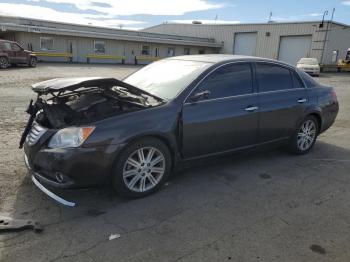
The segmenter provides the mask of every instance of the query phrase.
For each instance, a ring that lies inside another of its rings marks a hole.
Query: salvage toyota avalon
[[[176,165],[184,161],[242,150],[264,145],[285,145],[293,153],[304,154],[310,151],[314,144],[318,135],[330,127],[335,120],[338,110],[338,102],[333,88],[322,86],[313,80],[309,75],[290,65],[272,60],[258,58],[228,55],[199,55],[167,58],[151,64],[134,73],[122,81],[112,78],[72,78],[54,79],[35,84],[31,88],[38,94],[35,102],[31,101],[27,111],[30,117],[20,142],[20,148],[24,145],[25,161],[35,184],[48,195],[65,204],[71,203],[55,195],[49,188],[78,188],[110,183],[120,195],[128,197],[142,197],[154,192],[163,185]]]

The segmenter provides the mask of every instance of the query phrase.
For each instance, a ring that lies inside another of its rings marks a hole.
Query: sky
[[[137,30],[162,23],[190,23],[194,20],[206,23],[264,23],[268,21],[272,11],[272,20],[276,22],[308,21],[321,20],[326,10],[325,19],[330,20],[333,8],[335,7],[334,20],[350,25],[350,0],[295,0],[291,1],[275,0],[11,0],[0,0],[0,15],[17,16],[89,25],[111,27]]]

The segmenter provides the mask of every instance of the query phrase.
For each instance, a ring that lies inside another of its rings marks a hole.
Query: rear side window
[[[278,65],[271,64],[257,63],[256,66],[257,79],[259,84],[259,92],[264,92],[291,89],[293,88],[293,84],[291,74],[289,69],[282,67]]]
[[[298,70],[299,75],[301,76],[307,87],[310,87],[308,88],[314,87],[318,85],[316,81],[309,75],[303,71],[302,70]]]
[[[206,78],[204,80],[197,89],[196,92],[209,91],[211,93],[209,97],[210,99],[227,97],[246,94],[252,93],[252,82],[253,84],[252,78],[251,67],[249,63],[236,63],[221,67],[215,71]]]

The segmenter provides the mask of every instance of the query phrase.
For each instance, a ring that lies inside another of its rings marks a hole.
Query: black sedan
[[[225,55],[200,55],[168,58],[153,63],[132,74],[122,81],[112,78],[71,78],[55,79],[35,84],[32,88],[39,95],[35,102],[31,101],[27,111],[30,117],[19,146],[24,146],[26,164],[29,169],[34,183],[47,194],[64,204],[75,205],[52,193],[48,188],[76,188],[111,183],[120,195],[130,197],[140,197],[150,194],[161,187],[177,164],[189,160],[238,151],[264,145],[286,145],[291,152],[298,154],[306,154],[312,148],[318,135],[330,127],[335,120],[338,110],[338,104],[335,92],[331,87],[321,86],[308,75],[292,66],[281,62],[260,58]]]

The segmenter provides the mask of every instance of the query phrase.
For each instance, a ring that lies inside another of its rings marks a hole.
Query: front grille
[[[26,138],[26,143],[30,146],[32,146],[36,144],[39,140],[45,133],[47,130],[47,129],[41,126],[36,122],[33,122],[32,128],[31,129]]]

